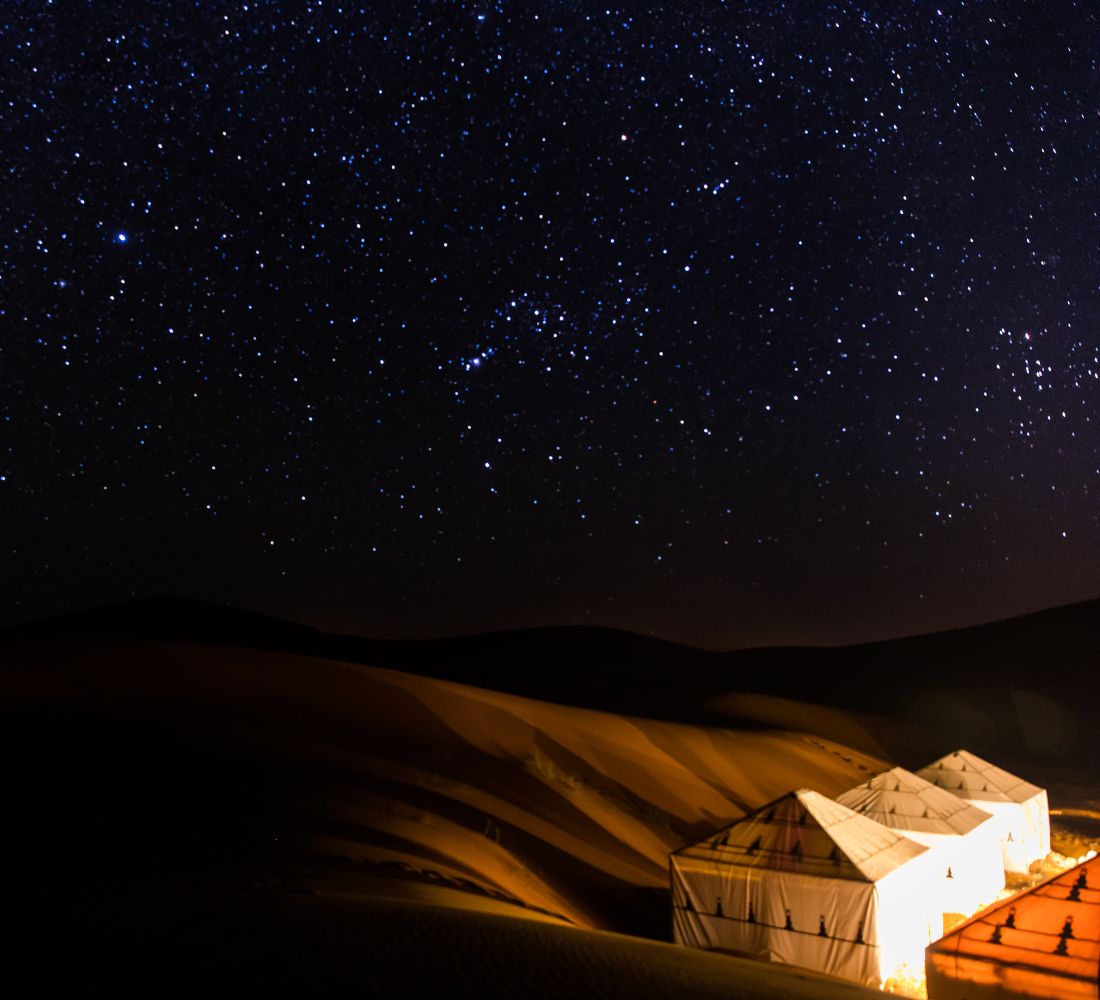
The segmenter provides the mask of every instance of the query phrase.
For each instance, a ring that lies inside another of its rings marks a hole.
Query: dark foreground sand
[[[241,990],[255,992],[321,991],[322,995],[395,997],[546,998],[706,998],[860,1000],[873,992],[812,973],[700,952],[613,933],[581,930],[553,922],[391,895],[291,894],[256,892],[206,895],[179,906],[176,897],[132,895],[127,913],[105,907],[91,936],[72,952],[39,963],[34,985],[44,992],[76,985],[125,993]],[[160,930],[152,934],[138,923],[156,922]]]

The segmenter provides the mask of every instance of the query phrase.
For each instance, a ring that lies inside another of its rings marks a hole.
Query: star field
[[[229,601],[348,630],[413,636],[573,620],[616,625],[701,643],[839,641],[958,625],[1100,593],[1100,207],[1097,16],[1085,5],[883,3],[669,4],[650,9],[540,0],[532,3],[11,4],[0,14],[3,176],[0,204],[0,536],[5,621],[138,594],[172,592]]]

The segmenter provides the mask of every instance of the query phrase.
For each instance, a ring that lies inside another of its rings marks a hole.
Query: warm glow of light
[[[923,1000],[927,997],[927,990],[925,970],[923,962],[915,968],[908,965],[903,965],[894,971],[882,986],[883,992],[901,996]]]
[[[924,965],[924,950],[931,941],[940,937],[943,931],[943,897],[942,879],[934,878],[927,872],[920,872],[920,879],[908,878],[904,886],[904,900],[894,900],[892,905],[880,905],[878,916],[878,930],[884,990],[909,996],[923,997]]]

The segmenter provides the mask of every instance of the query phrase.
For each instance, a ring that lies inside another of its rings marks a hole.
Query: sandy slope
[[[55,750],[92,718],[110,718],[115,732],[148,725],[169,738],[183,768],[194,746],[202,759],[227,757],[238,770],[245,761],[251,814],[231,822],[279,857],[335,859],[425,873],[554,914],[582,927],[662,932],[663,901],[655,897],[639,910],[637,893],[666,887],[668,852],[798,785],[834,794],[861,780],[881,761],[820,738],[772,730],[710,729],[568,708],[387,670],[287,654],[179,644],[109,643],[33,643],[9,649],[4,674],[9,709],[63,704],[81,723],[43,724],[36,736]],[[144,763],[162,753],[146,733],[134,759],[123,748],[107,762],[109,794],[129,802],[135,788],[155,802],[159,822],[171,823],[173,791],[143,772]],[[213,780],[211,800],[200,787],[188,787],[190,814],[223,807],[232,794]],[[65,786],[65,774],[43,775]]]

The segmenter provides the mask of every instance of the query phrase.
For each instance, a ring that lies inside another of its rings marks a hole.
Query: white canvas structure
[[[670,858],[674,940],[690,947],[725,950],[813,969],[876,987],[904,965],[920,970],[925,946],[941,933],[943,905],[937,894],[942,884],[927,848],[815,792],[802,789],[786,795],[702,842],[677,850]]]
[[[896,767],[879,774],[838,797],[837,801],[853,810],[930,848],[939,858],[939,876],[943,881],[945,912],[968,916],[995,900],[1005,883],[1001,846],[1001,826],[991,814],[902,768]]]
[[[965,750],[958,750],[935,761],[917,772],[919,776],[985,811],[992,813],[1001,825],[1002,861],[1006,872],[1027,873],[1032,862],[1044,859],[1051,851],[1048,797],[1046,791],[1007,772]]]
[[[929,1000],[1100,1000],[1100,856],[1053,876],[1030,889],[976,915],[927,949],[927,991]]]

